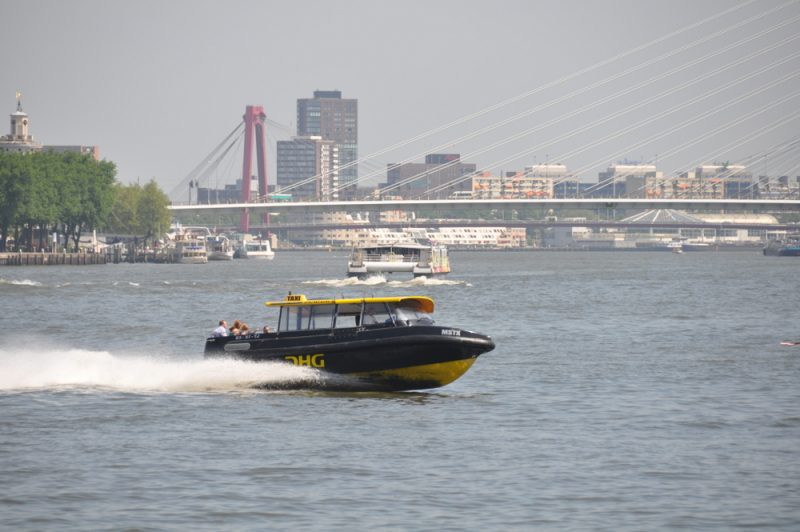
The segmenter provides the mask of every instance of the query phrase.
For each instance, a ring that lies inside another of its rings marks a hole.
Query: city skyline
[[[15,92],[20,89],[36,140],[50,144],[98,145],[101,157],[116,163],[120,182],[155,179],[167,191],[182,180],[240,120],[245,105],[263,105],[270,121],[295,128],[296,101],[318,90],[338,90],[359,101],[359,156],[386,152],[360,166],[360,177],[386,171],[386,163],[423,159],[422,153],[461,153],[463,160],[497,173],[543,163],[565,163],[583,179],[593,180],[608,164],[624,159],[655,163],[667,173],[721,160],[737,163],[752,156],[753,174],[781,175],[800,165],[795,151],[770,160],[769,149],[795,138],[798,120],[794,72],[799,72],[798,2],[708,2],[704,4],[614,1],[597,5],[578,2],[408,3],[401,6],[355,2],[342,5],[232,2],[113,3],[80,1],[67,4],[47,1],[16,5],[6,2],[1,9],[12,23],[2,32],[0,93],[7,113],[13,112]],[[513,99],[510,103],[414,142],[408,140]],[[674,33],[711,17],[693,32]],[[268,156],[274,169],[274,138]],[[242,19],[254,26],[243,32]]]

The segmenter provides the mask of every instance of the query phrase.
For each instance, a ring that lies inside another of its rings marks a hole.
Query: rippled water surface
[[[759,252],[639,253],[453,253],[454,271],[447,280],[372,279],[363,283],[344,279],[345,253],[282,252],[272,262],[240,261],[202,265],[130,265],[0,268],[0,530],[72,529],[513,530],[800,529],[800,347],[780,346],[782,340],[798,340],[800,259],[761,256]],[[457,382],[434,391],[388,394],[260,391],[252,384],[305,379],[310,369],[202,359],[203,340],[220,319],[241,319],[259,327],[276,319],[262,302],[281,298],[289,291],[315,297],[428,294],[437,301],[437,322],[491,334],[498,345]]]

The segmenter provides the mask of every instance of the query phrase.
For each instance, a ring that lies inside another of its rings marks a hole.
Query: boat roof
[[[264,305],[269,306],[287,307],[296,306],[321,305],[339,304],[340,305],[370,303],[394,303],[402,305],[408,303],[413,303],[424,312],[428,313],[432,313],[435,307],[434,302],[431,298],[424,296],[405,296],[383,297],[355,298],[325,299],[307,299],[303,294],[289,294],[284,300],[267,302]]]

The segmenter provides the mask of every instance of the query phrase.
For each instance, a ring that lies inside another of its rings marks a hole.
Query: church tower
[[[28,115],[23,110],[21,101],[22,93],[16,92],[17,103],[17,107],[15,112],[10,115],[10,134],[0,138],[0,151],[13,151],[22,152],[37,151],[43,147],[34,141],[33,137],[30,133],[30,123]]]

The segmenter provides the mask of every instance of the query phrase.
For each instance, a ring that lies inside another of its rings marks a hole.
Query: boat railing
[[[362,254],[358,256],[362,261],[371,262],[381,262],[385,261],[396,262],[418,262],[420,256],[411,255],[376,253],[374,254],[370,253],[368,254]]]

